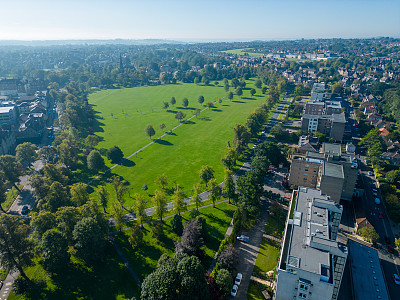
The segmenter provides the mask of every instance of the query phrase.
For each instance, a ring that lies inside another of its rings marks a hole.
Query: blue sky
[[[86,39],[111,39],[118,38],[141,39],[210,40],[255,40],[314,38],[329,38],[336,37],[345,38],[386,36],[400,37],[400,0],[388,0],[288,0],[284,1],[256,0],[197,0],[141,0],[22,0],[16,1],[2,0],[2,16],[0,22],[0,39],[25,40]]]

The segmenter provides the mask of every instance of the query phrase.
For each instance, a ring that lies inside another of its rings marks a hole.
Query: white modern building
[[[314,299],[337,299],[338,294],[347,256],[347,250],[346,246],[336,241],[339,226],[342,213],[342,207],[318,190],[304,187],[300,187],[297,191],[293,192],[290,212],[286,224],[284,239],[278,269],[275,296],[275,300]]]

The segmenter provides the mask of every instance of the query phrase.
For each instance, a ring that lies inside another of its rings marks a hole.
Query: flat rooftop
[[[0,107],[0,114],[7,113],[8,113],[15,108],[13,107],[15,106],[7,106],[3,107]]]
[[[339,164],[335,164],[327,162],[325,162],[324,165],[323,174],[330,177],[343,178],[344,178],[343,166]]]
[[[389,297],[379,259],[377,251],[374,249],[349,239],[348,242],[350,268],[353,287],[354,300],[375,299],[389,300]]]
[[[333,249],[335,255],[346,256],[345,249],[338,246],[337,242],[330,239],[329,217],[330,211],[337,212],[341,212],[342,208],[327,196],[321,193],[321,191],[315,189],[300,187],[297,193],[296,203],[293,220],[292,233],[288,253],[286,265],[289,267],[294,267],[324,276],[324,274],[328,269],[329,273],[330,281],[334,280],[330,270],[333,270],[331,252],[326,249]]]
[[[324,143],[323,144],[321,150],[321,152],[327,155],[341,156],[341,146],[340,144]]]

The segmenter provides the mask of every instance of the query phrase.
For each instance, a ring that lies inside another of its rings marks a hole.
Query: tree
[[[40,242],[39,247],[42,253],[43,258],[42,263],[44,269],[52,273],[58,274],[65,270],[70,261],[70,255],[68,252],[68,242],[64,235],[60,232],[54,229],[50,229],[44,233]]]
[[[163,123],[162,122],[159,126],[159,128],[163,131],[166,127],[167,126]]]
[[[236,267],[238,264],[239,254],[237,249],[231,244],[221,251],[217,261],[221,269],[226,269],[230,272],[233,277],[236,272]]]
[[[262,90],[262,94],[265,94],[267,92],[268,88],[264,86],[264,88],[263,86],[261,92]]]
[[[229,84],[225,84],[224,87],[225,91],[228,92],[230,88]]]
[[[40,148],[38,152],[38,155],[44,164],[53,163],[56,161],[57,155],[57,151],[55,147],[49,146],[51,147],[45,146],[41,148]]]
[[[200,114],[201,110],[197,108],[195,109],[195,113],[196,119],[199,114]]]
[[[28,166],[32,164],[35,160],[37,156],[36,151],[34,151],[38,148],[30,142],[27,142],[17,145],[16,150],[16,158],[20,163],[28,165]]]
[[[228,149],[225,155],[221,160],[224,166],[230,170],[232,170],[236,165],[237,154],[234,148],[228,148]]]
[[[122,207],[125,201],[124,197],[128,190],[127,181],[125,180],[121,180],[120,176],[114,175],[113,177],[108,180],[113,188],[117,202],[118,201]]]
[[[201,190],[201,186],[198,182],[198,184],[195,184],[193,190],[194,188],[194,195],[192,197],[192,201],[195,205],[197,210],[198,211],[200,204],[201,206],[201,201],[202,201],[200,196]]]
[[[186,117],[186,113],[185,115],[182,111],[178,111],[175,116],[175,118],[179,120],[181,123],[181,120],[185,118]]]
[[[183,229],[182,216],[181,216],[177,214],[175,216],[174,214],[173,220],[171,222],[171,227],[172,231],[176,233],[179,236],[181,236],[183,232]]]
[[[174,106],[176,104],[176,100],[175,97],[171,97],[170,104]]]
[[[174,209],[177,214],[180,215],[180,213],[185,211],[186,209],[186,204],[184,200],[184,194],[182,188],[178,185],[174,192],[174,193],[172,196],[172,201],[174,205]]]
[[[160,187],[161,190],[166,191],[168,186],[168,180],[167,176],[163,173],[158,175],[155,181],[155,184]]]
[[[92,150],[89,154],[87,158],[87,163],[88,169],[96,171],[102,170],[105,166],[105,163],[103,158],[99,152],[100,151],[94,150]]]
[[[253,95],[256,94],[256,91],[253,87],[250,91],[251,96],[255,96]]]
[[[18,270],[23,278],[29,281],[29,279],[23,269],[23,267],[29,265],[33,256],[33,245],[32,240],[29,239],[30,229],[22,220],[19,220],[17,216],[2,214],[0,217],[0,253],[2,254],[0,257],[0,263],[3,268],[11,270]]]
[[[60,183],[56,181],[50,185],[47,195],[38,203],[39,208],[47,210],[52,212],[56,212],[58,208],[59,208],[68,204],[68,198],[67,189]]]
[[[220,269],[216,272],[215,279],[216,283],[223,297],[228,297],[233,284],[233,280],[231,275],[229,271],[225,269]]]
[[[237,78],[233,78],[231,81],[232,86],[236,89],[239,85],[239,80]]]
[[[73,185],[72,185],[70,189],[71,198],[71,202],[75,204],[75,206],[81,206],[89,201],[89,195],[87,191],[86,185],[82,183],[77,183]]]
[[[34,236],[38,238],[39,239],[41,239],[44,233],[49,230],[54,228],[57,226],[56,215],[53,213],[44,211],[40,211],[40,213],[33,217],[31,223],[32,228],[34,233]]]
[[[143,228],[143,219],[144,221],[147,217],[146,210],[146,201],[142,195],[138,193],[136,193],[134,199],[135,199],[134,206],[134,212],[135,210],[136,217],[142,228]]]
[[[8,184],[5,182],[0,178],[0,209],[3,213],[7,213],[2,206],[2,205],[7,199]]]
[[[146,128],[146,135],[149,136],[150,140],[152,136],[155,135],[155,131],[152,125],[150,123]]]
[[[202,105],[204,102],[205,101],[204,96],[200,95],[198,99],[198,103]]]
[[[400,171],[398,170],[391,170],[393,171],[388,171],[386,174],[386,181],[392,184],[395,184],[400,178]]]
[[[160,222],[164,221],[162,219],[167,210],[167,206],[166,208],[167,203],[166,198],[164,192],[157,190],[156,189],[155,193],[154,197],[153,197],[155,205],[155,215],[162,221]]]
[[[231,100],[232,100],[234,95],[232,94],[234,93],[230,92],[227,94],[228,99]]]
[[[163,255],[159,258],[157,269],[150,274],[143,282],[141,290],[141,300],[170,299],[176,299],[209,300],[209,294],[205,275],[205,271],[200,261],[197,257],[178,254],[171,258],[167,255]]]
[[[167,102],[163,102],[163,104],[162,108],[164,109],[168,109],[169,107],[169,103]]]
[[[235,184],[233,180],[233,172],[228,169],[225,170],[224,185],[222,191],[226,196],[228,199],[229,205],[231,199],[235,199],[236,197]]]
[[[124,222],[124,212],[122,207],[123,206],[119,204],[121,203],[113,202],[112,206],[113,210],[112,216],[113,214],[115,228],[120,232],[121,232]]]
[[[249,131],[244,125],[240,124],[236,124],[234,128],[234,141],[235,149],[238,155],[242,154],[242,153],[246,148],[249,141],[250,141],[251,135]]]
[[[1,156],[0,157],[0,176],[9,182],[20,192],[22,192],[21,191],[15,183],[19,181],[19,177],[23,175],[23,168],[21,164],[22,163],[17,162],[13,156],[9,155],[3,155]]]
[[[259,89],[261,89],[262,85],[262,82],[258,77],[255,82],[255,87]]]
[[[241,87],[239,87],[235,90],[235,94],[238,96],[242,96],[243,95],[243,91]]]
[[[200,249],[204,242],[202,236],[201,238],[201,233],[199,223],[194,220],[190,220],[185,224],[181,240],[175,243],[175,253],[184,253],[190,256],[194,255],[200,258],[203,256],[203,251]]]
[[[106,209],[108,204],[109,197],[109,193],[106,187],[102,185],[97,188],[97,195],[100,203],[104,210],[104,213],[107,213]]]
[[[70,167],[76,165],[79,151],[79,144],[75,139],[71,138],[65,138],[57,147],[57,151],[59,155],[60,160],[67,166]]]
[[[113,163],[118,163],[122,160],[124,155],[123,154],[122,150],[117,146],[115,146],[111,148],[107,151],[107,158]]]
[[[137,226],[133,226],[131,230],[131,233],[128,239],[128,241],[132,248],[135,249],[140,245],[142,244],[143,240],[143,231],[141,227]]]
[[[209,182],[209,197],[212,201],[213,205],[213,208],[215,208],[215,202],[219,199],[220,195],[220,190],[215,178],[211,178]]]
[[[374,228],[368,227],[363,227],[360,231],[360,236],[364,238],[366,241],[370,242],[375,243],[379,241],[379,236],[375,230]]]
[[[184,106],[186,108],[189,104],[189,102],[187,98],[184,98],[182,101],[183,108]]]
[[[69,206],[67,207],[61,207],[56,213],[56,218],[58,226],[58,227],[62,233],[63,232],[70,244],[71,242],[72,244],[72,233],[76,224],[81,218],[82,217],[80,208]]]
[[[99,141],[100,141],[98,136],[96,135],[88,135],[85,140],[85,144],[88,149],[92,149],[98,145]]]
[[[104,249],[105,249],[107,233],[97,220],[92,217],[86,217],[77,222],[74,228],[73,233],[73,238],[75,242],[74,247],[76,250],[76,256],[80,257],[86,262],[91,263],[100,260],[104,255]]]
[[[199,174],[200,178],[200,182],[205,184],[206,188],[207,186],[207,185],[210,180],[210,179],[214,178],[214,172],[215,172],[212,167],[205,165],[201,167]]]

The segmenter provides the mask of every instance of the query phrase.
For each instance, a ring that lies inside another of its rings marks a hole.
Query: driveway
[[[0,291],[0,300],[6,300],[12,288],[12,285],[15,279],[18,276],[19,272],[12,272],[14,273],[9,273],[6,278],[3,282],[3,285]]]
[[[247,291],[253,271],[257,256],[259,251],[267,221],[268,213],[268,202],[265,200],[261,200],[261,212],[259,217],[255,225],[251,230],[247,231],[243,231],[240,233],[249,237],[249,242],[247,243],[236,241],[235,246],[239,251],[239,263],[237,269],[237,271],[243,274],[243,278],[238,290],[236,297],[231,299],[236,299],[247,300]]]

